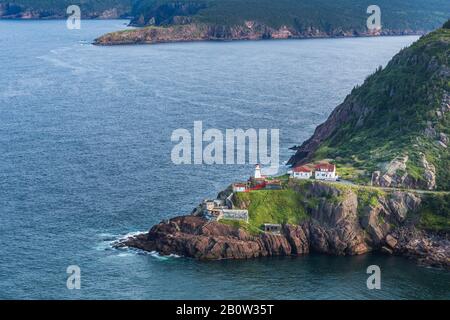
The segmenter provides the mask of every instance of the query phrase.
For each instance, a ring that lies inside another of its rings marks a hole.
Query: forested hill
[[[40,19],[62,18],[66,17],[66,8],[70,5],[80,5],[82,16],[86,18],[116,18],[130,16],[132,24],[136,26],[162,26],[192,24],[203,24],[217,26],[224,28],[243,25],[248,21],[274,29],[286,27],[295,33],[302,34],[313,30],[322,34],[359,33],[366,31],[367,9],[374,2],[369,0],[0,0],[0,18],[31,18]],[[429,31],[435,29],[447,20],[450,10],[450,1],[446,0],[379,0],[375,3],[381,8],[382,28],[393,33],[405,33]]]
[[[299,165],[307,162],[330,159],[336,162],[340,176],[351,180],[386,187],[400,187],[426,189],[450,190],[450,20],[442,28],[430,33],[396,55],[384,69],[379,69],[349,95],[342,104],[333,111],[328,120],[317,128],[313,136],[299,147],[295,156],[290,159],[290,164]]]
[[[63,19],[67,17],[66,9],[71,5],[78,5],[81,10],[81,14],[83,18],[113,18],[130,17],[133,3],[136,1],[130,0],[0,0],[0,18],[5,19]]]
[[[248,21],[253,21],[274,28],[285,26],[301,31],[310,28],[328,32],[337,29],[345,31],[354,30],[361,32],[366,29],[367,8],[375,2],[368,0],[225,0],[141,0],[135,2],[132,13],[134,18],[131,22],[136,25],[166,25],[175,24],[181,20],[176,17],[185,16],[189,17],[186,21],[197,23],[203,23],[226,26],[240,25]],[[450,1],[446,0],[380,0],[375,3],[380,7],[382,15],[382,23],[384,28],[394,30],[434,30],[447,20],[450,10]]]

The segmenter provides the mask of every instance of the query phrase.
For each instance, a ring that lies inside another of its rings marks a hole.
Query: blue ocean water
[[[97,47],[90,44],[94,38],[106,32],[124,28],[125,21],[82,21],[82,30],[67,30],[64,21],[0,21],[0,298],[7,299],[208,299],[369,299],[450,298],[450,274],[444,271],[421,267],[403,258],[372,255],[353,257],[334,257],[318,255],[294,258],[272,258],[247,261],[223,261],[201,262],[179,257],[166,257],[129,250],[114,250],[109,244],[130,232],[144,231],[162,219],[190,212],[203,198],[212,197],[234,180],[247,177],[252,172],[252,165],[173,165],[170,156],[173,145],[170,139],[172,131],[179,128],[192,129],[194,121],[201,120],[205,128],[280,128],[281,160],[286,161],[292,153],[288,148],[305,140],[352,89],[380,65],[384,65],[397,51],[413,42],[418,37],[399,37],[278,41],[189,43],[140,46]],[[382,290],[368,290],[366,268],[372,264],[380,265],[382,273]],[[66,267],[77,264],[81,269],[81,290],[67,290]]]

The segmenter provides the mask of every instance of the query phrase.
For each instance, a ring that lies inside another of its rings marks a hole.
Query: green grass
[[[335,183],[327,183],[340,191],[338,195],[326,192],[313,197],[309,193],[310,185],[318,182],[302,180],[290,180],[285,189],[281,190],[262,190],[245,193],[236,193],[234,202],[237,207],[249,209],[249,223],[239,221],[221,220],[222,223],[236,227],[242,228],[254,235],[261,233],[263,223],[292,224],[297,225],[308,219],[310,210],[317,209],[322,201],[337,204],[341,203],[349,192],[356,193],[358,201],[358,214],[362,216],[365,208],[374,207],[380,204],[380,200],[386,201],[391,197],[392,191],[379,188]],[[426,230],[450,232],[450,194],[442,192],[435,192],[427,194],[422,194],[422,203],[417,212],[408,213],[408,219],[421,228]],[[380,215],[380,223],[385,223],[384,218]]]
[[[427,210],[428,211],[423,211],[421,217],[419,227],[420,227],[426,230],[437,231],[441,231],[450,232],[450,219]]]
[[[302,195],[291,189],[285,189],[283,190],[261,190],[235,194],[235,205],[239,207],[242,203],[250,203],[249,209],[249,224],[254,227],[261,228],[264,223],[293,224],[298,224],[305,220],[308,216],[305,209],[302,201],[303,199]]]
[[[379,200],[387,195],[385,191],[378,189],[359,188],[357,193],[358,199],[358,214],[362,216],[364,208],[370,207],[374,208],[375,207],[379,204]]]
[[[336,161],[336,167],[339,177],[345,180],[347,180],[351,181],[355,183],[364,183],[368,180],[363,178],[368,175],[367,174],[366,170],[357,168],[353,165],[348,163],[343,163],[343,164],[338,161]]]
[[[443,231],[450,232],[450,194],[432,194],[424,197],[422,206],[419,212],[419,227],[427,230],[438,231]]]
[[[231,220],[226,219],[222,219],[218,222],[237,228],[240,228],[245,230],[249,232],[249,233],[253,235],[257,235],[263,232],[260,228],[258,228],[251,224],[243,221]]]

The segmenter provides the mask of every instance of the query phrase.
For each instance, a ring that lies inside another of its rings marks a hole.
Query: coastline
[[[263,25],[254,24],[248,25],[228,26],[224,26],[201,24],[189,24],[185,25],[172,25],[165,27],[161,27],[151,26],[113,32],[105,34],[93,40],[93,44],[101,46],[132,45],[145,44],[145,45],[166,43],[216,41],[218,42],[245,41],[280,40],[290,40],[346,38],[368,37],[391,36],[419,36],[427,34],[430,31],[418,30],[388,30],[369,32],[362,32],[354,30],[325,32],[318,30],[312,30],[309,32],[299,32],[291,28],[283,27],[276,29]]]
[[[362,255],[371,252],[378,252],[388,255],[402,256],[415,261],[420,265],[450,270],[450,239],[447,232],[439,232],[423,229],[420,225],[418,213],[421,209],[423,200],[418,191],[402,191],[380,192],[374,188],[369,200],[365,199],[368,193],[357,186],[350,187],[332,183],[318,182],[302,182],[288,181],[283,189],[292,190],[301,198],[301,205],[305,208],[306,216],[296,223],[280,223],[280,232],[269,232],[255,229],[252,225],[229,220],[218,221],[210,218],[202,208],[201,203],[190,215],[179,216],[162,221],[154,226],[146,233],[126,238],[114,244],[116,248],[130,247],[150,252],[154,251],[164,256],[174,254],[201,260],[250,259],[262,257],[289,256],[298,256],[314,253],[342,256]],[[233,197],[233,208],[251,209],[250,218],[257,221],[256,213],[258,210],[250,200],[239,193],[232,193],[230,187],[218,194],[217,200]],[[278,193],[278,197],[282,197],[282,190],[261,191],[251,191],[257,193],[265,192]]]
[[[238,39],[224,40],[220,39],[200,40],[169,41],[154,42],[146,43],[120,43],[100,44],[94,41],[90,44],[97,46],[103,47],[126,46],[136,46],[143,45],[141,46],[154,45],[161,45],[175,43],[196,43],[207,42],[211,43],[238,42],[255,42],[268,41],[272,42],[285,41],[317,40],[330,39],[340,39],[363,38],[380,38],[399,37],[418,36],[418,37],[428,34],[426,33],[412,33],[410,34],[406,34],[400,35],[396,34],[382,35],[368,35],[346,36],[330,36],[308,37],[289,38],[283,39]]]

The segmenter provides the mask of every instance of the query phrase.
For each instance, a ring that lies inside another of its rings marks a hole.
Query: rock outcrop
[[[171,23],[167,26],[161,26],[155,22],[150,26],[129,30],[114,32],[103,35],[95,40],[93,44],[102,45],[154,44],[159,43],[174,42],[197,41],[220,41],[243,40],[280,39],[291,39],[337,37],[373,36],[372,32],[359,32],[355,30],[344,31],[340,29],[325,31],[314,28],[300,31],[292,27],[282,26],[278,28],[274,28],[254,21],[245,21],[245,23],[237,25],[221,25],[215,24],[195,23],[190,20],[188,16],[176,16],[171,18]],[[376,35],[393,35],[398,33],[395,31],[384,30],[382,34]],[[401,34],[416,34],[418,32],[406,31]]]
[[[317,205],[311,206],[306,203],[310,216],[308,224],[310,245],[313,251],[323,253],[338,255],[352,255],[365,253],[371,250],[365,241],[364,232],[359,223],[358,210],[358,199],[356,194],[350,190],[343,191],[326,184],[318,183],[314,183],[305,190],[295,190],[298,192],[305,192],[307,199],[313,199],[317,200]]]
[[[307,238],[308,231],[299,226],[284,225],[281,234],[272,234],[266,233],[256,236],[242,229],[213,221],[208,221],[201,217],[189,215],[177,217],[158,224],[151,228],[148,233],[126,239],[118,244],[118,246],[127,246],[149,251],[156,251],[164,255],[175,254],[200,259],[243,259],[270,256],[298,255],[308,253],[309,249]]]
[[[409,159],[408,155],[398,157],[393,160],[385,167],[383,171],[373,171],[371,183],[373,186],[386,187],[388,188],[393,187],[397,187],[415,189],[432,190],[436,189],[436,169],[434,165],[428,162],[424,154],[420,153],[420,163],[423,173],[420,179],[415,178],[410,175],[407,170],[407,163]]]
[[[403,227],[396,230],[386,238],[387,245],[391,248],[394,253],[404,256],[417,261],[422,265],[427,266],[450,269],[450,241],[447,235],[426,234],[426,232],[412,228],[407,228]]]
[[[450,247],[446,235],[433,235],[422,230],[416,229],[413,220],[409,219],[421,207],[422,199],[417,193],[396,191],[378,196],[376,202],[365,203],[358,195],[357,188],[339,188],[329,184],[316,182],[301,186],[293,183],[288,187],[305,195],[300,206],[304,206],[308,213],[308,218],[297,225],[284,224],[279,234],[267,232],[251,232],[244,228],[209,220],[203,216],[196,210],[190,215],[176,217],[153,226],[148,233],[122,240],[116,246],[121,247],[131,247],[149,251],[155,251],[165,255],[175,254],[204,260],[217,259],[244,259],[273,256],[303,255],[312,252],[335,255],[358,255],[373,251],[380,251],[387,254],[397,254],[417,259],[422,264],[450,268]],[[218,197],[225,196],[228,192],[221,192]]]

